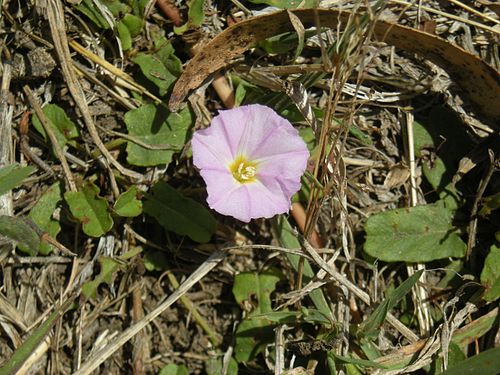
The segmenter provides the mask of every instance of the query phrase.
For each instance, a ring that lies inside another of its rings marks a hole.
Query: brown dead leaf
[[[500,78],[497,72],[490,66],[478,58],[459,47],[433,35],[407,27],[383,21],[376,21],[374,28],[374,36],[378,39],[406,51],[416,53],[444,68],[468,96],[471,102],[485,115],[495,119],[500,118],[500,106],[497,101],[500,96]],[[236,57],[242,54],[258,42],[281,33],[294,31],[288,11],[279,11],[240,22],[228,28],[213,39],[190,61],[175,86],[168,105],[172,111],[176,111],[190,91],[200,86],[211,74],[228,65]],[[339,23],[346,24],[351,14],[345,11],[321,9],[301,9],[292,11],[300,20],[305,28],[313,27],[317,19],[322,27],[336,28]]]
[[[400,186],[406,182],[410,176],[410,171],[408,167],[402,163],[398,163],[391,167],[391,168],[385,179],[384,184],[384,188],[389,189]]]

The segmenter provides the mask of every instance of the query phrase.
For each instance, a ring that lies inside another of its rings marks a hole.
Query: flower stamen
[[[256,173],[257,172],[256,163],[248,160],[244,156],[239,156],[229,165],[229,169],[234,177],[239,183],[245,183],[254,182]]]

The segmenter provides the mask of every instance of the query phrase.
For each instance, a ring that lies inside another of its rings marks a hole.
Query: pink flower
[[[244,222],[248,222],[255,218],[269,218],[275,215],[288,212],[292,195],[300,189],[300,179],[306,168],[309,153],[305,144],[295,128],[286,120],[269,107],[254,104],[223,111],[213,119],[211,126],[206,129],[195,132],[192,140],[193,160],[207,186],[208,196],[207,201],[210,207],[222,214],[232,216]]]

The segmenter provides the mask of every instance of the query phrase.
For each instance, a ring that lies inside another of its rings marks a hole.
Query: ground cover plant
[[[498,374],[500,366],[498,299],[500,295],[499,157],[500,79],[498,4],[487,1],[403,1],[231,0],[51,0],[22,2],[0,1],[0,374],[326,374]]]

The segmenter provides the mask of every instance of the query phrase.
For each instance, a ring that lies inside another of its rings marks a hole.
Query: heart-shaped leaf
[[[208,242],[215,231],[216,222],[214,218],[211,214],[205,207],[193,200],[185,197],[172,187],[164,182],[158,182],[152,189],[144,203],[144,212],[152,216],[166,229],[182,235],[186,235],[195,241],[200,242]]]

